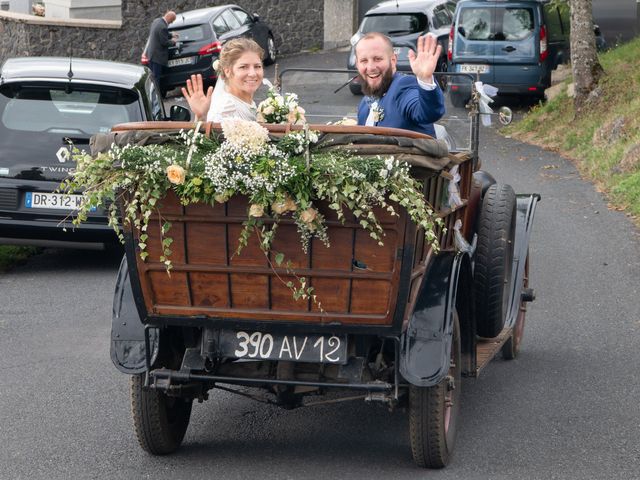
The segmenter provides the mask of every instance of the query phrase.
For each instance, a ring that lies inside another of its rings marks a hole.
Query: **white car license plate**
[[[219,352],[221,356],[243,359],[292,361],[303,362],[342,364],[346,364],[347,360],[346,336],[318,335],[285,335],[273,333],[221,330],[219,338]]]
[[[463,73],[477,73],[481,74],[488,73],[489,71],[489,66],[487,65],[473,64],[463,64],[461,65],[460,66],[460,72]]]
[[[195,63],[195,57],[191,56],[192,57],[187,57],[169,60],[168,63],[168,67],[173,67],[185,65],[190,65]]]
[[[25,199],[25,208],[32,208],[54,209],[65,210],[76,210],[81,206],[83,195],[71,194],[46,193],[40,192],[26,192]]]

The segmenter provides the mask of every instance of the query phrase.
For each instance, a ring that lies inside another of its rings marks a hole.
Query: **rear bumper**
[[[477,79],[483,83],[492,85],[498,89],[498,95],[506,94],[509,95],[541,95],[550,85],[550,70],[545,64],[525,64],[501,65],[489,64],[489,72],[484,74],[478,74]],[[469,81],[462,82],[454,77],[450,81],[451,89],[462,94],[470,94],[471,90],[471,86]],[[461,64],[450,65],[452,72],[460,73]]]
[[[43,219],[29,219],[7,216],[5,212],[0,212],[0,243],[12,243],[39,246],[63,246],[62,244],[72,245],[82,243],[100,243],[115,244],[119,242],[117,236],[111,227],[107,225],[106,221],[99,223],[85,223],[80,226],[72,226],[70,220],[61,225],[62,219],[57,218]]]
[[[216,73],[213,68],[212,64],[216,57],[206,56],[208,57],[204,57],[195,64],[187,67],[171,68],[165,66],[161,78],[161,83],[164,88],[173,88],[186,85],[186,80],[192,76],[190,75],[201,74],[204,80],[210,82],[214,81],[217,77]]]

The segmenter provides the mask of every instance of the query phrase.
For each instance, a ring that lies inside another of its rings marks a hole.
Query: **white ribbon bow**
[[[491,103],[493,103],[493,99],[490,97],[494,97],[498,92],[498,88],[495,87],[488,84],[484,84],[480,81],[475,82],[475,86],[480,96],[479,105],[481,116],[482,124],[485,126],[490,126],[492,122],[491,117],[493,111],[489,105]]]

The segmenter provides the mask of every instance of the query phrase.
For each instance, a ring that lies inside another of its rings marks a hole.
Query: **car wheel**
[[[516,197],[512,187],[505,184],[494,184],[489,188],[484,196],[478,222],[478,238],[475,256],[474,281],[476,300],[477,332],[480,337],[492,338],[498,335],[504,326],[509,309],[509,304],[511,297],[515,230],[516,224]]]
[[[267,40],[267,46],[266,53],[265,64],[268,65],[275,63],[276,59],[277,52],[273,36],[269,33]]]
[[[178,449],[185,435],[190,418],[192,406],[192,400],[178,397],[170,397],[160,391],[144,388],[145,373],[137,375],[132,375],[130,382],[131,404],[134,428],[138,441],[143,450],[154,455],[163,455],[171,453]]]
[[[450,91],[449,93],[449,97],[452,104],[455,108],[465,108],[469,100],[469,97],[465,95],[456,92]]]
[[[414,461],[419,466],[429,468],[441,468],[447,465],[453,452],[460,409],[461,395],[461,368],[462,370],[460,331],[458,315],[454,310],[453,329],[453,334],[450,359],[450,367],[447,377],[438,384],[431,387],[420,387],[411,385],[409,395],[409,418],[410,442]]]
[[[513,331],[511,336],[504,344],[501,351],[504,359],[509,360],[515,359],[519,352],[524,332],[525,320],[526,317],[527,303],[522,297],[522,296],[528,288],[529,272],[529,253],[527,253],[525,264],[524,275],[522,287],[522,291],[520,295],[520,303],[516,321],[513,327]]]

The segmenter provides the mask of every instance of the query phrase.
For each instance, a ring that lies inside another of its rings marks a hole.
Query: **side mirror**
[[[191,121],[191,112],[187,108],[177,105],[172,105],[170,108],[170,114],[168,120],[173,121]]]

